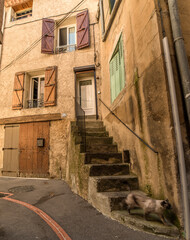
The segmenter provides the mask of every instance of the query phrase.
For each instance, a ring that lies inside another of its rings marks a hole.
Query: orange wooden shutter
[[[25,73],[16,73],[15,76],[14,84],[13,95],[12,109],[15,110],[22,109],[23,105],[23,97],[24,85],[24,81]]]
[[[55,24],[54,20],[50,19],[43,19],[42,24],[42,35],[41,52],[43,53],[47,53],[49,54],[54,53],[54,28]]]
[[[44,106],[46,107],[51,106],[55,106],[56,104],[56,85],[57,71],[57,67],[55,66],[53,67],[48,67],[45,72],[45,81],[44,98]]]
[[[77,49],[81,49],[90,46],[90,36],[89,21],[89,17],[88,10],[85,11],[80,13],[78,13],[76,19],[77,17]]]

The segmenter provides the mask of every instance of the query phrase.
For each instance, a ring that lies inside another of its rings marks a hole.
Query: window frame
[[[30,77],[29,82],[30,80],[29,87],[29,97],[28,101],[32,101],[32,105],[32,107],[29,106],[29,102],[28,104],[28,108],[37,108],[41,106],[38,103],[39,98],[40,100],[39,96],[41,93],[41,79],[44,79],[43,82],[44,80],[44,90],[45,92],[45,73],[44,75],[42,74],[43,75],[38,75]],[[34,80],[32,79],[37,78],[38,78],[38,88],[37,99],[33,99],[34,85]],[[37,107],[33,107],[34,102],[33,101],[36,100],[37,100]],[[41,108],[43,106],[42,104]]]
[[[77,40],[76,42],[77,38],[76,24],[69,24],[71,25],[60,26],[58,29],[58,36],[56,49],[57,48],[59,49],[64,47],[75,46],[76,48]],[[67,45],[60,45],[60,30],[66,28],[67,30]],[[69,44],[69,29],[74,27],[75,29],[75,44]],[[68,50],[67,48],[66,53]]]

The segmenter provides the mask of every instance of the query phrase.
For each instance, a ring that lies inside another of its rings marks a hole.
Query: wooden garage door
[[[10,126],[5,126],[5,133],[4,144],[3,153],[4,151],[3,158],[3,175],[8,176],[6,175],[12,176],[16,176],[18,175],[19,167],[19,144],[19,126],[17,125],[12,125]]]
[[[49,169],[49,122],[37,122],[35,123],[25,123],[20,125],[19,143],[20,153],[19,162],[19,166],[20,176],[27,176],[44,177],[48,175]],[[37,139],[40,139],[38,138],[44,139],[44,147],[40,146],[40,148],[37,144]]]

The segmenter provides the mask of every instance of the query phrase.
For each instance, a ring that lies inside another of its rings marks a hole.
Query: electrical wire
[[[44,37],[48,34],[47,33],[46,31],[40,38],[36,40],[26,49],[13,60],[7,65],[2,69],[1,68],[0,73],[13,65],[16,61],[20,59],[30,52],[31,50],[37,46],[37,45],[42,39]],[[79,2],[72,10],[67,13],[67,15],[62,18],[58,21],[56,23],[53,27],[52,29],[51,27],[49,32],[53,32],[55,30],[77,9],[87,0],[83,0]]]
[[[9,29],[14,27],[23,25],[28,24],[39,21],[43,20],[43,18],[40,18],[35,20],[22,23],[18,23],[8,27],[3,28],[5,29]],[[68,14],[69,13],[66,13],[62,14],[54,15],[46,17],[47,18],[52,18],[59,17],[64,15],[64,16]],[[80,9],[82,10],[77,10],[73,11],[73,13],[83,11],[86,9]]]

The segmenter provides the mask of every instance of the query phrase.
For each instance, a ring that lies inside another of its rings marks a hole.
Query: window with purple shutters
[[[88,10],[87,10],[77,14],[76,20],[77,18],[77,49],[81,49],[90,46],[90,36],[89,21],[89,17]]]
[[[54,30],[55,24],[54,20],[50,19],[43,19],[42,26],[42,39],[41,52],[44,53],[50,54],[54,53]]]

